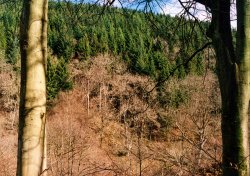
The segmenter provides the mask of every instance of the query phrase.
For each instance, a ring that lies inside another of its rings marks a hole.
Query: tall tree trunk
[[[47,44],[47,20],[48,0],[23,0],[23,8],[21,17],[20,32],[21,63],[21,82],[20,99],[19,122],[18,149],[17,176],[37,176],[42,173],[46,166],[46,151],[45,128],[46,96],[46,78],[45,74],[46,70]]]
[[[217,58],[217,72],[220,86],[222,101],[222,130],[223,152],[223,176],[249,176],[249,155],[248,132],[248,112],[250,93],[250,41],[250,15],[249,0],[243,0],[237,1],[237,9],[238,15],[237,19],[238,23],[238,34],[236,50],[233,44],[230,21],[230,0],[217,0],[215,3],[213,0],[212,9],[212,21],[210,29],[208,33],[212,39]]]
[[[239,134],[241,138],[241,147],[240,164],[243,168],[241,174],[241,175],[248,176],[250,175],[249,160],[249,142],[248,137],[249,133],[248,128],[249,109],[250,91],[250,0],[238,0],[237,3],[237,46],[236,50],[237,58],[239,76],[238,77],[239,97],[238,98],[239,116],[241,123],[241,134]]]

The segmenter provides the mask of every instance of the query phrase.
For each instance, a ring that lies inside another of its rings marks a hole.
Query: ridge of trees
[[[184,61],[189,55],[203,45],[205,39],[201,29],[196,26],[194,21],[190,21],[176,17],[171,17],[166,15],[156,14],[148,14],[138,11],[107,7],[101,16],[102,7],[88,4],[81,5],[81,11],[77,11],[79,5],[68,3],[57,3],[51,2],[50,5],[49,18],[50,16],[48,43],[54,54],[67,60],[73,57],[81,59],[87,59],[101,53],[108,53],[121,56],[128,64],[131,71],[141,74],[149,75],[157,79],[161,79],[167,76],[173,66]],[[188,73],[195,73],[202,74],[204,65],[200,54],[185,68],[181,68],[175,73],[179,78],[183,77]],[[181,20],[183,27],[179,26]],[[188,42],[191,46],[187,45]]]
[[[203,34],[203,30],[196,25],[194,21],[179,17],[172,17],[168,15],[148,13],[132,10],[107,7],[104,12],[102,6],[87,4],[78,4],[50,1],[49,6],[48,45],[51,50],[49,55],[55,55],[66,64],[69,60],[73,58],[81,60],[85,60],[102,53],[108,53],[123,58],[132,72],[151,76],[155,80],[160,81],[166,79],[171,71],[178,65],[185,63],[185,59],[204,44],[206,39]],[[19,32],[15,29],[18,23],[18,15],[19,11],[14,8],[6,10],[4,7],[0,15],[1,20],[0,27],[4,32],[0,40],[0,50],[4,51],[6,61],[15,65],[19,56],[18,44],[19,44],[18,38]],[[202,74],[204,70],[204,60],[201,53],[199,54],[186,65],[180,66],[175,72],[175,76],[182,79],[187,74]],[[57,88],[49,87],[49,97],[54,98],[58,91]],[[57,67],[48,67],[53,69],[48,76],[56,77],[53,71],[58,72],[57,68],[66,68],[65,66]],[[203,23],[201,26],[205,28],[208,24]],[[54,81],[52,77],[46,80]],[[69,84],[66,80],[61,83]],[[69,73],[65,70],[64,73]]]
[[[237,1],[236,5],[237,17],[237,30],[236,47],[234,44],[230,21],[231,1],[219,0],[214,2],[205,0],[193,1],[203,4],[208,12],[212,14],[212,19],[206,34],[212,41],[216,56],[216,64],[222,100],[222,123],[221,128],[222,132],[223,152],[222,161],[223,175],[249,175],[249,153],[248,130],[248,114],[250,94],[249,93],[250,86],[249,79],[250,51],[249,49],[250,39],[248,31],[250,30],[250,5],[248,0]],[[32,1],[24,0],[22,17],[20,27],[21,68],[22,74],[21,81],[20,122],[19,143],[25,142],[30,143],[25,137],[33,136],[32,132],[38,132],[45,131],[45,111],[46,101],[45,78],[47,51],[47,9],[48,5],[47,0]],[[130,44],[129,47],[138,48],[137,52],[131,52],[133,57],[128,57],[127,61],[133,70],[145,74],[143,70],[147,65],[147,57],[140,56],[140,53],[144,54],[151,49],[147,50],[143,50],[145,46],[140,33],[137,33],[137,46]],[[109,32],[108,36],[112,43],[108,46],[111,50],[113,54],[120,54],[119,49],[115,42],[116,34],[109,25]],[[152,46],[158,46],[156,50],[162,51],[163,55],[169,52],[164,52],[168,43],[164,44],[164,40],[158,35],[153,37],[153,41]],[[90,41],[96,46],[100,43],[97,34],[92,31],[101,19],[100,17],[91,26],[91,37]],[[184,56],[190,51],[184,47],[192,43],[192,38],[184,38],[188,40],[179,40],[176,46],[184,41],[185,45],[177,47],[179,53],[185,52]],[[185,24],[184,33],[193,35],[195,26]],[[73,55],[68,54],[68,47],[64,47],[67,55],[62,55],[66,63]],[[35,117],[37,122],[42,124],[42,129],[38,129],[36,123],[30,123]],[[65,44],[76,46],[79,40],[75,39]],[[73,13],[63,10],[64,15],[79,17]],[[37,135],[45,144],[45,132],[41,135]],[[19,152],[28,151],[19,144]],[[70,22],[74,26],[74,17],[66,22]],[[75,58],[79,58],[78,52],[73,52]],[[146,14],[150,22],[150,18],[155,14]],[[97,53],[98,49],[104,45],[99,45],[93,53]],[[177,57],[176,62],[179,58],[181,64],[184,57]],[[32,131],[30,132],[29,128],[22,130],[28,126],[21,124],[28,124]],[[184,20],[186,24],[191,24],[193,21]],[[179,1],[185,10],[189,11],[183,4],[183,2]],[[42,168],[43,163],[39,162],[39,168]],[[178,27],[183,29],[181,23],[178,23]],[[38,61],[38,63],[32,65],[32,61]],[[137,60],[130,59],[137,55]],[[75,5],[69,3],[67,8]],[[55,50],[52,46],[53,54],[56,54]],[[35,144],[36,139],[29,144]],[[36,159],[34,154],[28,154]],[[161,73],[155,75],[156,79]],[[178,29],[173,32],[178,34]],[[41,92],[42,97],[37,96]],[[154,60],[153,61],[150,66],[154,65]],[[18,162],[20,157],[22,155],[18,155]],[[124,53],[120,52],[123,58]],[[183,73],[186,73],[185,67]],[[154,73],[151,69],[150,73]],[[36,77],[41,79],[33,79]],[[116,19],[117,15],[113,17]],[[89,15],[87,18],[91,19]]]

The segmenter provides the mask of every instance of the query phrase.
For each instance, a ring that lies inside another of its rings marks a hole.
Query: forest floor
[[[47,113],[48,165],[48,175],[56,176],[61,175],[129,175],[143,175],[147,176],[168,175],[220,175],[221,154],[220,111],[219,89],[216,77],[209,69],[204,76],[190,75],[181,80],[174,79],[168,80],[160,97],[155,89],[149,93],[155,83],[149,77],[131,74],[127,71],[127,67],[118,59],[106,56],[99,56],[88,62],[81,62],[74,60],[70,65],[71,75],[74,85],[72,90],[60,93],[58,97],[53,102],[49,102]],[[0,115],[0,175],[7,176],[15,175],[17,144],[18,110],[18,80],[5,63],[1,63],[2,68],[6,68],[0,72]]]

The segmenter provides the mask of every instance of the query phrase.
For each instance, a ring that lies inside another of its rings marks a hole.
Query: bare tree
[[[245,176],[250,174],[249,169],[249,155],[248,132],[248,112],[250,95],[249,93],[250,59],[250,53],[249,49],[250,41],[249,33],[250,27],[250,1],[248,0],[236,1],[237,25],[237,42],[236,46],[234,45],[232,31],[230,21],[231,6],[234,1],[226,0],[218,0],[214,1],[210,0],[203,0],[181,1],[179,0],[183,8],[191,15],[192,15],[189,10],[192,5],[197,2],[205,6],[207,11],[212,14],[212,17],[210,25],[207,31],[207,36],[211,39],[216,55],[216,64],[221,93],[222,103],[222,123],[221,121],[223,148],[223,175],[238,176],[238,175]]]
[[[210,38],[216,55],[216,65],[221,94],[222,104],[222,120],[221,124],[223,147],[223,155],[222,159],[223,171],[223,175],[228,175],[232,176],[237,175],[245,176],[250,174],[249,167],[248,120],[248,114],[250,95],[249,91],[250,87],[250,52],[249,48],[250,44],[250,1],[248,0],[235,1],[225,0],[186,0],[184,1],[178,0],[185,12],[187,14],[196,21],[199,21],[192,12],[196,7],[196,3],[203,5],[208,13],[212,16],[210,24],[206,32],[206,36]],[[232,11],[231,6],[236,3],[237,25],[237,29],[236,46],[234,43],[230,15]],[[132,2],[145,6],[145,11],[152,11],[155,3],[160,7],[167,1],[149,1],[140,0]]]

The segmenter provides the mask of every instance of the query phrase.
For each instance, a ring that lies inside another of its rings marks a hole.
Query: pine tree
[[[117,31],[117,39],[118,43],[117,41],[118,49],[118,53],[123,53],[124,52],[126,47],[125,38],[124,34],[120,26]]]

